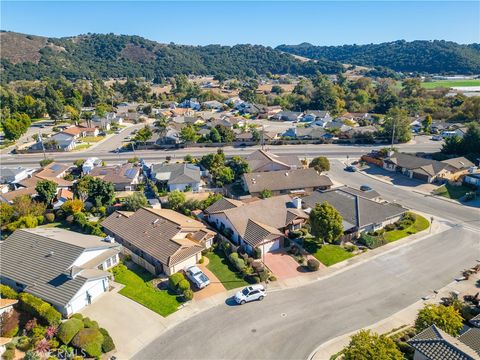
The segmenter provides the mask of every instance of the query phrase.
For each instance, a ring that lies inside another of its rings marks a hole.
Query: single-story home
[[[272,116],[271,118],[275,120],[296,122],[301,120],[304,113],[300,112],[288,111],[280,111]]]
[[[201,258],[201,251],[212,246],[215,233],[211,231],[202,223],[169,209],[162,209],[142,208],[134,212],[117,211],[105,219],[102,224],[105,232],[113,237],[127,249],[132,256],[132,260],[153,274],[159,274],[163,273],[170,275],[196,264]]]
[[[304,209],[308,212],[318,204],[327,202],[337,210],[343,218],[343,224],[345,233],[354,234],[358,234],[362,232],[380,229],[386,225],[398,221],[408,210],[398,205],[394,204],[376,201],[370,198],[376,194],[364,194],[360,191],[345,187],[323,191],[316,191],[302,199]]]
[[[3,166],[0,170],[0,183],[3,184],[14,184],[19,182],[25,179],[29,176],[30,172],[28,169],[22,167],[12,168],[5,168]]]
[[[467,174],[463,179],[464,183],[472,185],[478,188],[480,188],[480,173],[476,173],[472,174]]]
[[[4,241],[0,243],[0,255],[2,266],[0,272],[1,282],[19,291],[24,291],[43,299],[51,304],[65,316],[69,316],[92,303],[96,298],[109,290],[109,282],[112,277],[111,273],[107,271],[119,262],[118,254],[121,250],[121,245],[110,240],[95,236],[82,234],[58,228],[34,228],[32,229],[18,229]]]
[[[279,171],[246,173],[242,175],[242,183],[244,190],[254,196],[259,196],[263,190],[270,190],[273,195],[278,195],[282,194],[295,193],[300,194],[309,193],[317,189],[329,189],[333,184],[329,177],[322,175],[313,168],[301,169]]]
[[[471,328],[456,338],[446,333],[434,324],[427,328],[406,342],[415,349],[413,360],[444,360],[448,359],[455,360],[476,360],[480,359],[480,329],[476,328]]]
[[[77,144],[76,140],[76,136],[66,133],[61,132],[51,136],[47,139],[40,139],[43,141],[43,145],[46,149],[68,151],[74,150]],[[41,141],[38,146],[42,146]]]
[[[280,156],[264,150],[256,150],[247,156],[246,160],[249,165],[250,170],[253,172],[263,172],[283,170],[291,170],[301,168],[302,165],[297,156]]]
[[[309,110],[305,111],[301,120],[303,122],[313,122],[317,125],[323,127],[324,127],[326,123],[331,122],[333,119],[329,112],[328,111],[318,110]]]
[[[110,182],[114,185],[115,191],[135,190],[140,182],[140,167],[134,165],[130,163],[126,163],[122,165],[108,166],[102,166],[93,168],[90,173],[91,176],[102,179],[105,181]]]
[[[396,153],[387,158],[383,159],[383,168],[390,171],[397,171],[409,176],[407,177],[418,179],[430,183],[437,181],[456,181],[458,178],[467,173],[470,168],[474,166],[474,164],[464,157],[454,158],[442,161],[433,160],[402,153]]]
[[[80,126],[70,126],[72,127],[68,127],[62,131],[60,132],[65,134],[72,135],[77,139],[81,137],[90,136],[94,136],[94,137],[98,136],[99,132],[98,128],[92,128]]]
[[[262,253],[274,251],[283,247],[283,242],[289,231],[299,229],[307,220],[308,216],[301,208],[301,203],[297,197],[293,199],[288,195],[282,195],[246,203],[229,199],[220,199],[209,207],[204,212],[204,216],[206,220],[220,231],[229,237],[234,243],[244,246],[247,252],[251,253],[258,247]]]
[[[185,191],[188,187],[193,191],[199,191],[201,187],[201,175],[200,168],[192,164],[183,163],[177,164],[171,164],[164,163],[160,164],[151,164],[150,171],[151,178],[166,185],[168,191],[175,191],[173,190]]]
[[[59,209],[66,201],[71,200],[74,198],[73,192],[67,189],[60,189],[57,193],[53,202],[53,208],[55,209]]]

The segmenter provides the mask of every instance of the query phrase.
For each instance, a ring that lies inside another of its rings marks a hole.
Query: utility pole
[[[395,126],[396,122],[394,118],[393,121],[393,127],[392,132],[391,147],[392,152],[393,150],[394,140],[395,130]]]
[[[41,137],[41,132],[39,129],[39,139],[41,143],[44,157],[45,160],[46,158],[46,154],[44,145],[42,135]]]

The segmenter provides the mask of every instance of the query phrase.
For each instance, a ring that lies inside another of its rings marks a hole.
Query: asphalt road
[[[382,255],[369,261],[328,278],[302,287],[270,293],[263,302],[250,303],[243,306],[234,306],[230,301],[204,312],[176,326],[141,350],[133,359],[305,359],[320,344],[335,337],[369,325],[389,316],[416,301],[422,296],[446,285],[466,267],[475,264],[480,257],[480,239],[470,230],[455,228],[442,233]]]
[[[113,151],[124,143],[124,138],[129,135],[134,128],[142,127],[144,125],[140,124],[125,129],[119,134],[115,136],[87,151],[63,153],[47,153],[47,157],[54,158],[56,162],[70,163],[80,158],[87,158],[91,156],[99,157],[109,163],[120,163],[134,156],[145,159],[147,161],[163,161],[168,155],[174,159],[183,159],[185,155],[190,154],[194,156],[201,156],[210,153],[215,152],[217,148],[212,148],[194,147],[182,149],[168,150],[142,150],[141,148],[135,152],[115,153]],[[330,157],[357,157],[374,149],[379,149],[385,146],[359,145],[319,144],[304,144],[300,145],[288,145],[268,146],[268,149],[277,154],[290,155],[296,155],[301,158],[322,155]],[[2,154],[1,166],[38,166],[39,161],[45,156],[42,154],[24,154],[20,155],[10,154]],[[401,144],[396,147],[406,152],[431,152],[438,151],[441,146],[441,142],[432,141],[427,137],[417,137],[413,144]],[[258,146],[244,148],[224,147],[223,150],[227,156],[240,155],[245,155],[260,147]]]

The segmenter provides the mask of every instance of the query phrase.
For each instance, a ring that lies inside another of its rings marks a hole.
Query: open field
[[[427,89],[444,88],[459,87],[473,87],[480,86],[480,79],[473,79],[471,80],[441,80],[437,81],[425,82],[422,83],[422,87],[426,88]]]

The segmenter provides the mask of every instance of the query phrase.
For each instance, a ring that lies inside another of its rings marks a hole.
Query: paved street
[[[138,353],[134,359],[304,359],[320,344],[332,338],[368,325],[387,317],[418,300],[422,296],[449,283],[462,270],[480,259],[480,240],[474,232],[465,229],[455,228],[421,241],[397,249],[326,279],[318,281],[303,287],[270,293],[263,302],[252,303],[242,306],[233,306],[231,301],[206,311],[168,331]]]
[[[168,155],[174,159],[183,159],[185,155],[190,154],[194,156],[201,156],[216,151],[216,147],[210,148],[206,148],[194,147],[182,149],[164,150],[146,150],[139,149],[134,152],[119,153],[117,154],[112,151],[123,144],[123,139],[130,134],[133,129],[144,126],[144,124],[139,124],[125,130],[120,134],[114,136],[103,143],[93,148],[86,151],[65,153],[55,153],[47,154],[48,157],[55,158],[56,162],[71,163],[78,158],[86,158],[90,156],[95,156],[110,163],[120,163],[134,156],[150,161],[159,161],[164,160]],[[321,144],[303,144],[299,145],[286,145],[268,146],[267,148],[276,154],[291,155],[296,155],[301,158],[322,155],[333,158],[350,156],[350,158],[357,157],[374,149],[380,149],[385,146],[359,145]],[[24,154],[20,155],[8,154],[2,154],[2,166],[38,166],[39,161],[43,158],[43,154]],[[410,152],[427,152],[438,151],[441,146],[441,142],[432,141],[427,137],[417,137],[413,144],[401,144],[396,146],[403,151]],[[227,156],[239,155],[246,155],[260,147],[258,146],[253,146],[244,148],[236,147],[224,147],[223,150]]]

